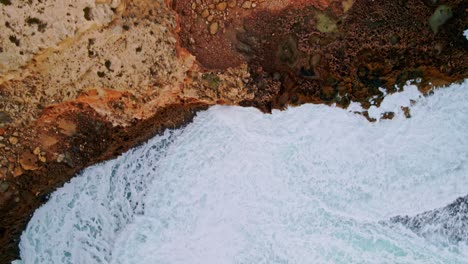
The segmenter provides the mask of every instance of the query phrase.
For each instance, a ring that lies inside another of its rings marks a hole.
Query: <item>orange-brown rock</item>
[[[38,160],[37,156],[30,152],[26,151],[22,153],[20,157],[19,162],[21,166],[24,170],[30,171],[39,169]]]
[[[48,194],[86,166],[114,157],[168,128],[174,128],[186,124],[197,111],[215,104],[254,106],[266,112],[276,108],[305,103],[333,103],[345,107],[351,101],[357,101],[368,107],[370,97],[382,100],[381,86],[389,93],[395,92],[394,87],[412,79],[420,79],[420,90],[427,92],[431,82],[438,85],[468,77],[467,42],[461,32],[468,27],[467,2],[460,0],[433,1],[418,0],[396,1],[347,0],[258,0],[246,1],[132,0],[92,1],[78,0],[64,6],[60,0],[33,1],[0,1],[0,24],[5,26],[0,32],[0,262],[7,263],[18,255],[18,238],[33,211],[45,201]],[[440,25],[431,25],[430,18],[441,4],[450,9],[450,17]],[[392,112],[383,117],[392,118]]]

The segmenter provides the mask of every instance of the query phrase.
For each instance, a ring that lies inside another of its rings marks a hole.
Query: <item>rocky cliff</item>
[[[215,104],[254,106],[265,112],[305,103],[325,103],[346,107],[351,101],[360,102],[366,109],[372,104],[378,105],[385,94],[394,92],[408,80],[417,80],[421,91],[429,93],[433,85],[440,85],[468,77],[467,41],[462,32],[468,27],[468,2],[460,0],[440,1],[422,0],[373,1],[369,0],[140,0],[82,0],[72,1],[50,0],[0,0],[0,162],[0,263],[6,263],[16,257],[19,237],[33,211],[47,200],[47,195],[84,167],[116,156],[165,129],[184,125],[199,110]],[[381,118],[391,118],[393,113],[386,113]]]

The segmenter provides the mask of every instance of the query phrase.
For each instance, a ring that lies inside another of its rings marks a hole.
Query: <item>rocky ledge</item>
[[[360,102],[364,108],[379,104],[385,94],[394,92],[408,80],[418,80],[420,91],[429,93],[433,85],[441,85],[468,77],[467,42],[462,31],[468,28],[468,2],[461,0],[436,1],[432,0],[407,0],[385,1],[359,0],[116,0],[39,1],[0,0],[0,163],[0,263],[7,263],[17,257],[19,237],[34,210],[47,200],[47,195],[85,167],[116,156],[167,128],[179,127],[189,121],[196,111],[215,104],[254,106],[265,112],[305,103],[324,103],[347,107],[351,101]],[[391,118],[393,113],[385,113],[381,118]]]

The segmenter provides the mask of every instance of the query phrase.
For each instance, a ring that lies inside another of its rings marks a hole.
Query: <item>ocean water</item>
[[[396,111],[396,118],[371,123],[355,112],[363,111],[358,104],[352,104],[348,110],[320,105],[304,105],[268,115],[251,108],[216,106],[198,114],[193,123],[180,130],[168,131],[116,159],[89,168],[51,195],[50,200],[36,211],[21,238],[21,259],[15,263],[139,263],[388,263],[468,263],[468,238],[454,243],[442,234],[426,235],[434,226],[418,234],[400,224],[391,222],[390,218],[400,215],[412,216],[446,206],[457,198],[468,194],[468,80],[461,84],[435,90],[432,96],[422,97],[414,86],[407,85],[402,93],[387,96],[381,108],[373,107],[369,113],[377,118],[383,111]],[[405,118],[400,106],[411,106],[411,119]],[[444,225],[436,221],[433,225]]]

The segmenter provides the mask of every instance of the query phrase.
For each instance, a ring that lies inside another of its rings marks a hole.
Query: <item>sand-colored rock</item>
[[[211,35],[215,35],[218,31],[219,27],[218,22],[212,22],[214,23],[210,24],[209,30]]]
[[[16,145],[18,143],[19,139],[17,137],[13,136],[9,138],[9,143],[12,145]]]
[[[86,0],[69,2],[65,2],[61,0],[52,0],[48,1],[11,1],[12,5],[6,5],[2,4],[0,11],[0,25],[5,25],[0,32],[0,46],[4,49],[0,54],[0,76],[4,79],[9,79],[20,73],[16,71],[26,65],[38,54],[48,49],[54,49],[63,42],[72,40],[91,28],[96,27],[102,27],[107,25],[113,20],[116,15],[113,9],[118,10],[122,8],[124,3],[118,0],[108,1],[100,1]]]
[[[216,5],[217,10],[222,11],[224,11],[227,7],[227,3],[225,2],[221,2]]]
[[[33,150],[33,154],[37,156],[41,153],[41,151],[39,147],[37,147]]]
[[[246,9],[250,9],[252,6],[252,2],[250,1],[246,1],[242,4],[242,8]]]

